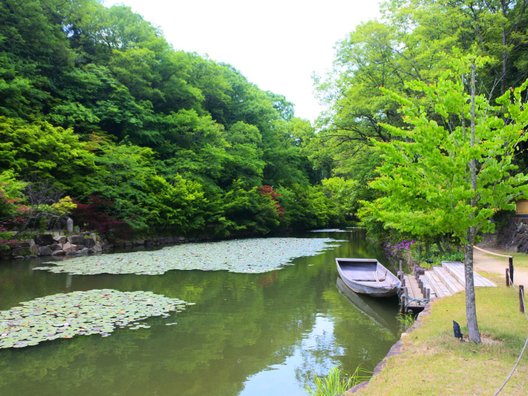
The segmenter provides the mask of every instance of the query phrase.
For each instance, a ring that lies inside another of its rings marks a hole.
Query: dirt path
[[[508,258],[495,256],[484,253],[474,248],[474,267],[476,271],[494,273],[501,275],[504,280],[505,278],[505,270],[508,266]],[[528,285],[528,269],[516,267],[514,273],[514,284]]]

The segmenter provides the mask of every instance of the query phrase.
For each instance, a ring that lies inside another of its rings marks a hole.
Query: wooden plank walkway
[[[417,277],[413,275],[403,275],[403,288],[400,294],[400,301],[404,312],[409,310],[416,311],[422,310],[429,301],[438,298],[446,297],[465,290],[465,275],[463,262],[442,262],[442,266],[436,266],[429,270],[426,270],[424,274]],[[474,272],[474,282],[476,287],[497,287],[493,282]]]
[[[442,262],[442,266],[445,268],[462,283],[465,284],[465,276],[464,267],[463,263],[457,262]],[[496,287],[496,285],[491,281],[485,278],[476,272],[474,270],[474,282],[476,287]]]
[[[404,303],[406,310],[411,310],[416,311],[423,310],[426,304],[424,296],[416,278],[412,275],[404,274],[405,284],[405,294],[407,297],[406,301],[400,300]]]

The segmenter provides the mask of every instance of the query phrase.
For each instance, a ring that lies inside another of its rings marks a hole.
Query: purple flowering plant
[[[392,261],[396,261],[402,259],[408,259],[412,247],[415,243],[415,240],[404,240],[394,243],[387,242],[384,246],[384,250],[386,255],[388,259]]]

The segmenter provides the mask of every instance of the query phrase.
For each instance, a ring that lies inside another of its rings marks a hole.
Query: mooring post
[[[403,293],[401,296],[401,301],[400,299],[401,304],[400,307],[400,311],[401,313],[405,313],[406,311],[406,295]]]
[[[506,268],[505,273],[506,271],[506,286],[509,287],[510,285],[510,279],[509,268]]]
[[[513,285],[514,283],[514,273],[513,258],[511,255],[509,258],[509,268],[510,280],[510,284]]]
[[[525,312],[524,297],[524,287],[523,285],[519,285],[519,298],[520,312],[523,313]]]

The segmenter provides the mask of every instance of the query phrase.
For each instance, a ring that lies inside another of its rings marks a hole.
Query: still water
[[[37,297],[63,292],[107,288],[123,291],[150,291],[196,303],[183,312],[167,318],[153,318],[144,322],[151,328],[138,330],[118,329],[110,337],[84,336],[42,343],[37,346],[20,349],[0,350],[0,395],[35,395],[44,396],[77,395],[180,395],[185,396],[220,395],[307,395],[306,387],[311,385],[314,375],[325,375],[335,365],[347,372],[353,372],[357,366],[370,370],[381,360],[399,336],[396,301],[375,301],[341,293],[336,282],[335,257],[381,257],[381,253],[367,244],[361,232],[356,230],[344,233],[311,233],[312,237],[327,237],[343,240],[339,245],[316,256],[295,259],[294,264],[280,270],[261,274],[238,274],[221,271],[171,271],[161,275],[109,275],[75,276],[31,270],[40,263],[33,261],[2,262],[0,266],[0,309],[6,309]]]

